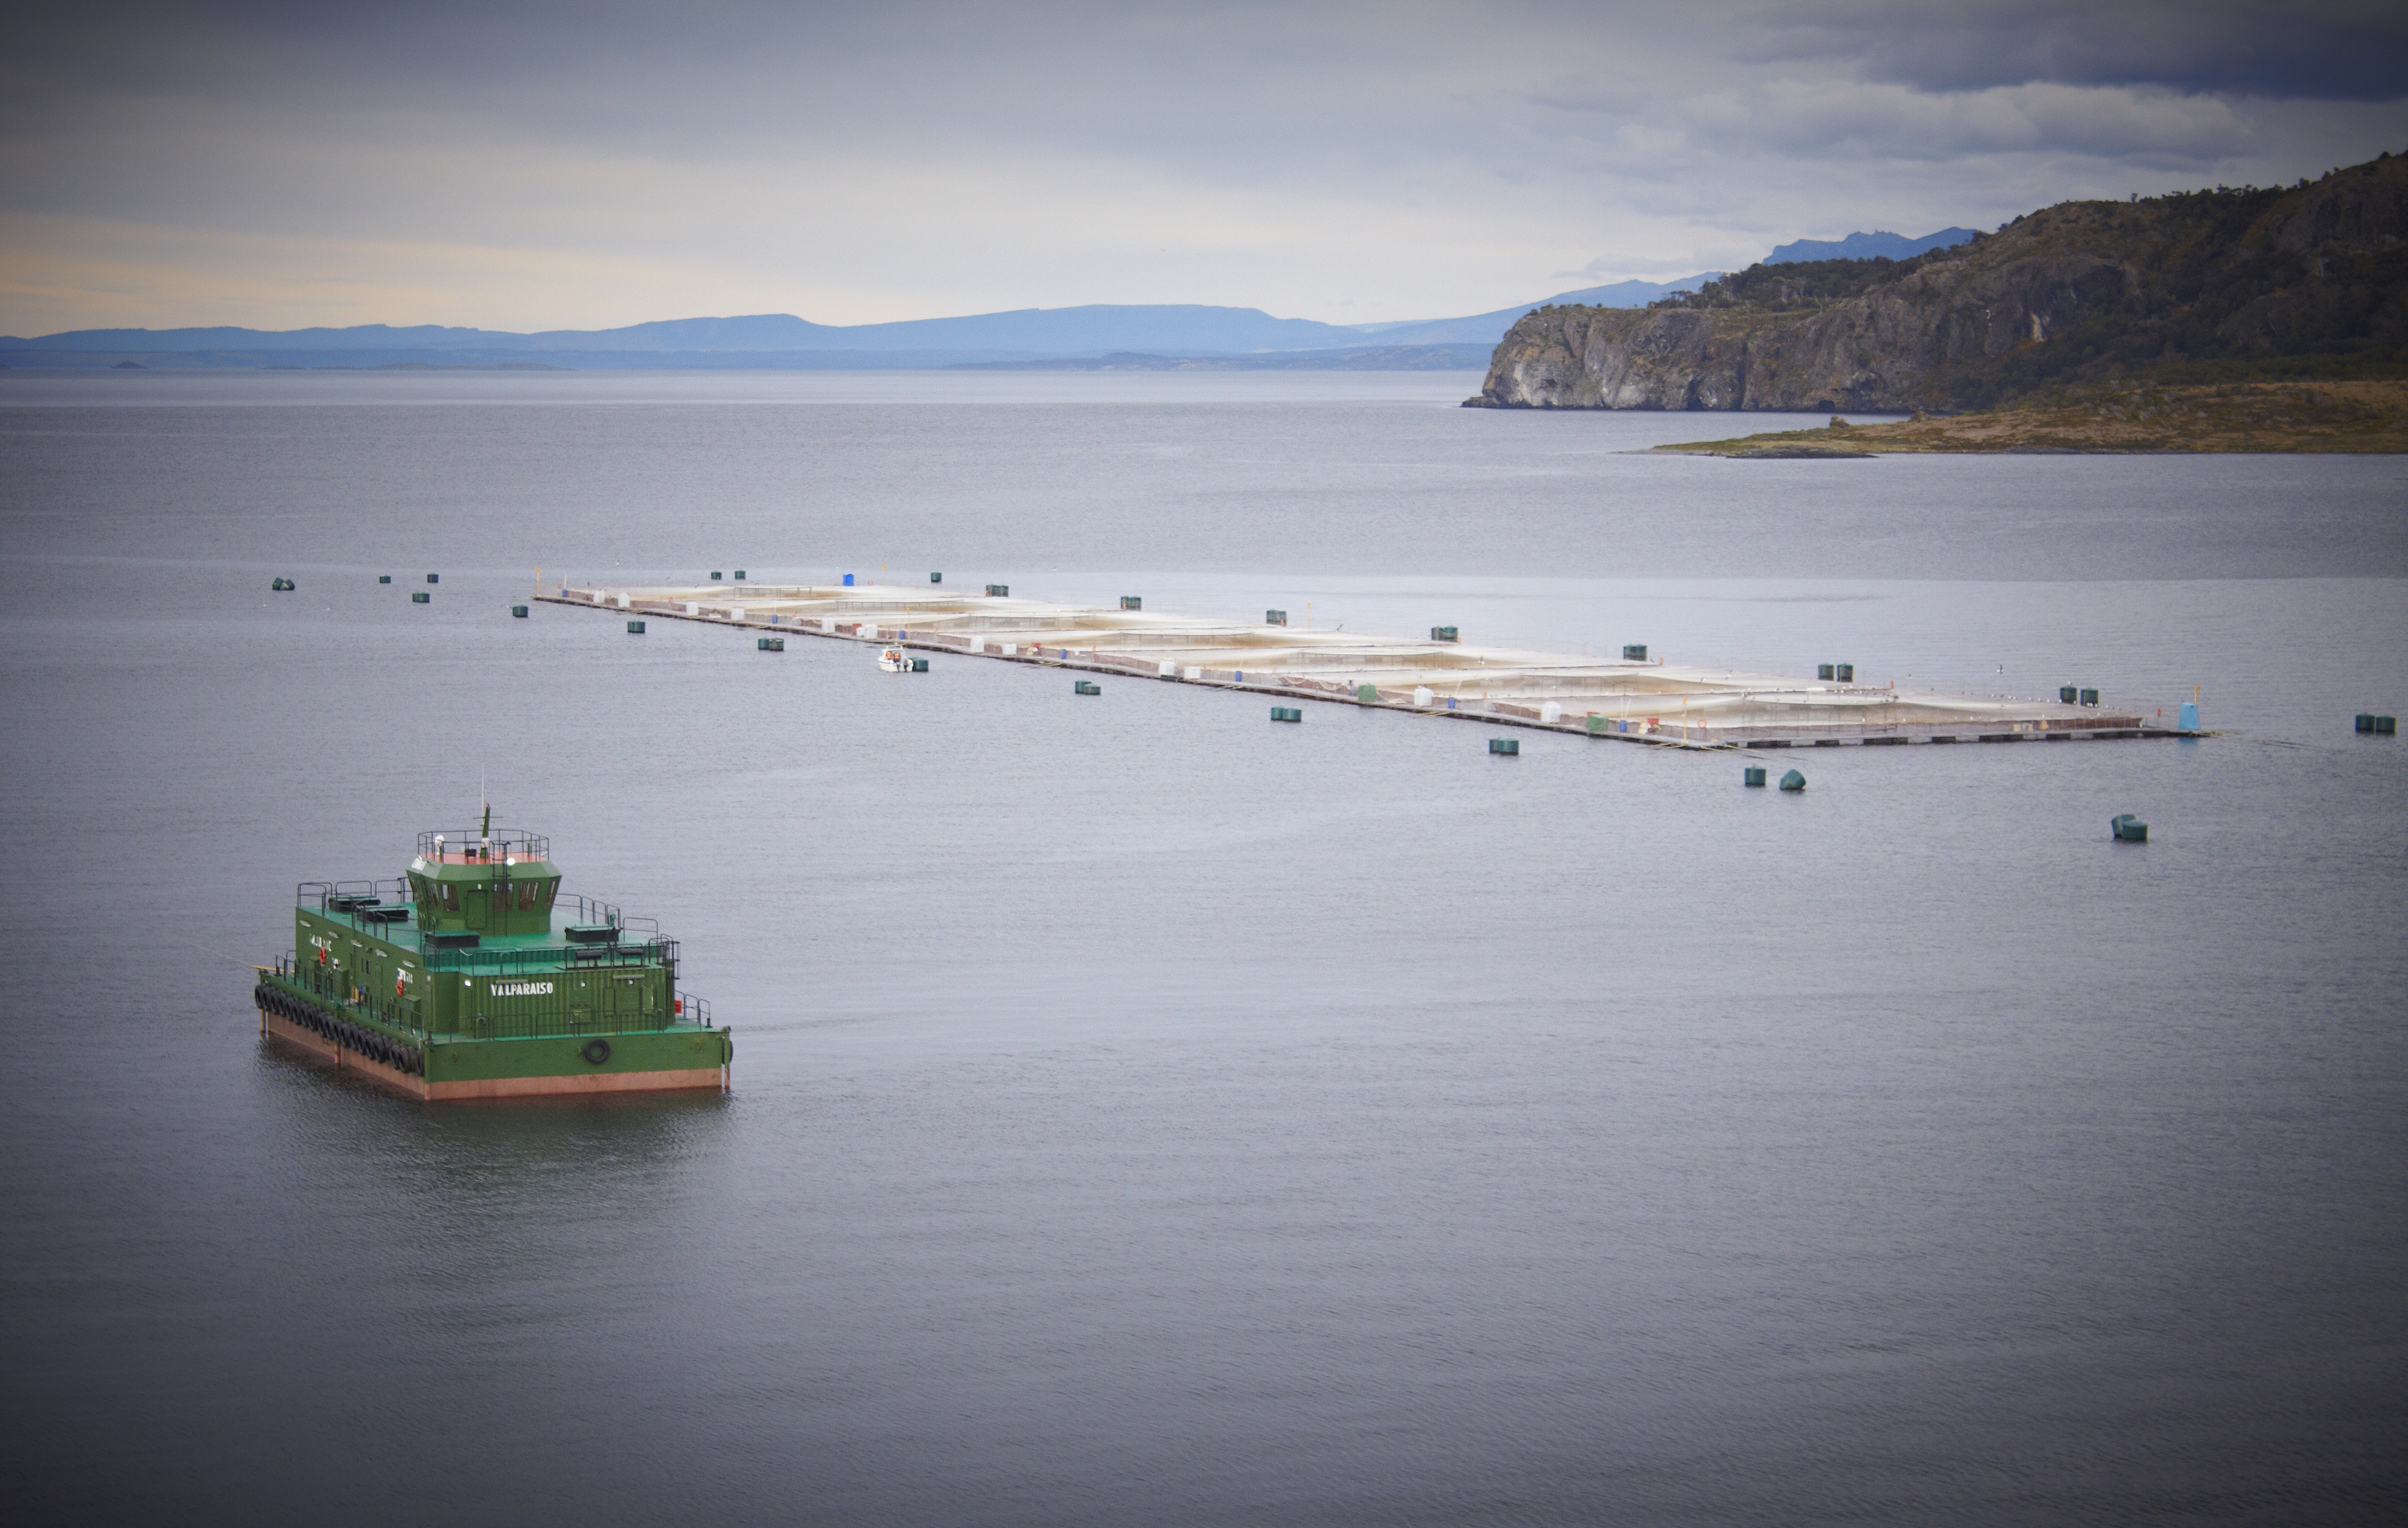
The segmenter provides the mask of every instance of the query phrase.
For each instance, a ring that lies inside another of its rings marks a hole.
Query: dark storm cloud
[[[2076,0],[2007,0],[1965,8],[1896,0],[1823,0],[1815,4],[1780,6],[1754,12],[1762,37],[1742,49],[1743,56],[1765,61],[1831,61],[1856,65],[1866,77],[1939,93],[2041,82],[2083,85],[2155,85],[2180,92],[2258,95],[2284,99],[2386,101],[2408,95],[2408,5],[2397,0],[2154,0],[2100,4]]]

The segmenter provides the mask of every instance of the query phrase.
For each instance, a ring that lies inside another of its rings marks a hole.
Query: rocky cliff
[[[1569,306],[1538,310],[1517,322],[1495,352],[1482,391],[1466,407],[1897,411],[1985,407],[2069,383],[2215,367],[2273,366],[2290,375],[2398,374],[2408,359],[2408,156],[2388,157],[2286,190],[2221,189],[2130,203],[2071,202],[2020,218],[2000,232],[1903,262],[1849,261],[1757,267],[1640,311]]]

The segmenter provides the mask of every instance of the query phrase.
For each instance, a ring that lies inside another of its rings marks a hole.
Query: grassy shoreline
[[[2072,396],[2061,395],[1999,411],[1858,425],[1837,417],[1826,427],[1656,446],[1654,452],[1747,458],[1842,457],[1916,453],[2118,454],[2293,453],[2408,453],[2408,380],[2253,382],[2172,388],[2140,385]]]

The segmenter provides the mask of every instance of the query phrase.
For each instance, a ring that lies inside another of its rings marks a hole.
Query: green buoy
[[[429,573],[425,575],[425,582],[430,584],[435,584],[439,583],[439,574],[434,573]]]
[[[420,604],[431,604],[431,595],[423,591],[413,592],[411,597],[412,602]]]
[[[745,569],[738,569],[734,571],[733,577],[737,581],[745,581],[747,576]]]
[[[1275,722],[1300,723],[1303,715],[1300,708],[1275,706],[1270,709],[1270,719]]]
[[[392,575],[380,575],[378,581],[380,584],[390,584],[392,582]]]
[[[1764,767],[1751,766],[1743,768],[1743,786],[1751,787],[1763,787],[1767,782],[1767,771]]]
[[[626,624],[626,631],[631,634],[644,634],[646,629],[646,623],[642,620],[629,620]]]
[[[2131,843],[2147,843],[2148,826],[2132,814],[2126,814],[2117,815],[2111,819],[2111,836],[2114,841]]]
[[[930,660],[921,657],[910,658],[910,672],[929,672]]]
[[[523,619],[529,616],[529,606],[522,604],[510,606],[511,617]]]
[[[1287,613],[1284,610],[1267,610],[1265,613],[1265,625],[1283,627],[1288,624]]]
[[[1430,627],[1430,640],[1434,641],[1455,643],[1459,641],[1458,627],[1451,626]]]
[[[1142,600],[1141,597],[1125,595],[1120,598],[1120,608],[1124,611],[1140,611],[1142,607]]]
[[[721,570],[712,570],[710,574],[710,581],[724,581],[724,572]]]
[[[940,571],[932,571],[929,575],[929,583],[933,584],[939,584],[942,581],[942,575]]]
[[[1009,598],[1009,585],[991,584],[985,586],[985,595],[990,598]]]
[[[1647,644],[1625,644],[1621,651],[1624,661],[1641,662],[1647,661],[1648,650]]]
[[[1843,684],[1854,684],[1854,664],[1842,663],[1835,665],[1835,677],[1838,682]]]
[[[1519,749],[1519,739],[1504,738],[1493,738],[1489,740],[1488,750],[1490,754],[1496,756],[1517,757]]]
[[[1806,787],[1806,779],[1801,772],[1794,768],[1785,772],[1779,782],[1779,790],[1785,792],[1802,792]]]
[[[1835,666],[1831,664],[1819,664],[1817,668],[1817,681],[1828,682],[1833,681],[1835,677]]]
[[[765,652],[784,652],[784,644],[782,637],[763,636],[756,639],[756,649]]]
[[[1074,681],[1074,695],[1092,696],[1100,694],[1100,685],[1093,682],[1082,680]]]

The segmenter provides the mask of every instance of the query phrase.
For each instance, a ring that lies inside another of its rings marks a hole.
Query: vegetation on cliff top
[[[1753,267],[1650,305],[1652,313],[1700,312],[1719,334],[1775,352],[1791,337],[1831,331],[1851,313],[1931,312],[1977,336],[1900,375],[1896,353],[1842,364],[1888,368],[1885,381],[1863,390],[1939,411],[1990,409],[2073,388],[2135,382],[2182,388],[2256,381],[2408,378],[2408,157],[2385,156],[2286,188],[2222,187],[2128,202],[2069,202],[2023,216],[1971,242],[1899,260],[1836,260]],[[2029,282],[2045,279],[2070,282],[2046,324],[2035,315],[2000,333],[1989,314],[2036,301]],[[1510,334],[1491,368],[1504,366],[1520,336]],[[1752,390],[1743,407],[1780,407]]]

